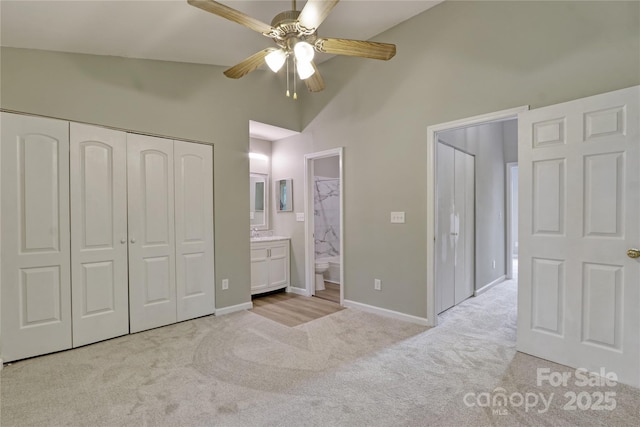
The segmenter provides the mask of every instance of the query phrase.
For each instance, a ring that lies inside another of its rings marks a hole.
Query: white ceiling
[[[232,66],[250,55],[273,44],[270,39],[239,25],[189,5],[186,0],[83,0],[79,1],[39,0],[0,0],[0,42],[2,46],[138,58]],[[441,2],[422,0],[341,0],[320,28],[319,35],[323,36],[366,40]],[[291,1],[257,0],[222,0],[221,2],[270,24],[273,17],[279,12],[291,9]],[[319,63],[330,56],[322,54],[317,57]],[[299,0],[296,8],[301,9],[306,1]]]
[[[267,141],[277,141],[294,135],[299,134],[299,132],[263,123],[251,120],[250,119],[249,129],[251,137]]]

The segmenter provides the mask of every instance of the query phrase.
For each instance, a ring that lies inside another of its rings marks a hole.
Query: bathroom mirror
[[[250,175],[250,228],[264,229],[268,228],[268,187],[268,175],[264,174],[252,173]]]
[[[293,211],[293,198],[292,179],[284,179],[276,181],[276,194],[277,200],[276,200],[278,212],[288,212]]]

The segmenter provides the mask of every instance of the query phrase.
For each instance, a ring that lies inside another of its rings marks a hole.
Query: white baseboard
[[[486,285],[479,289],[475,290],[474,295],[474,296],[478,296],[487,291],[498,284],[504,282],[506,279],[506,275],[503,275]]]
[[[287,287],[286,290],[286,292],[304,296],[310,296],[306,289],[294,287]]]
[[[361,303],[345,299],[342,304],[346,307],[358,309],[367,312],[383,316],[405,321],[425,326],[428,326],[428,319],[399,312],[382,308]]]
[[[253,308],[253,305],[251,301],[248,302],[240,304],[216,309],[215,314],[217,316],[219,316],[233,313],[238,311],[249,310]]]

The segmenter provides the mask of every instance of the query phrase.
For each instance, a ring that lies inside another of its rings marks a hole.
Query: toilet
[[[322,258],[318,258],[315,262],[315,291],[321,290],[325,290],[324,279],[324,274],[329,268],[329,264],[328,260]]]

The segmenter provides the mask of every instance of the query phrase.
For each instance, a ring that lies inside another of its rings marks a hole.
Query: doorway
[[[305,265],[306,293],[310,296],[317,296],[331,300],[343,305],[345,284],[344,279],[344,201],[344,188],[342,148],[329,150],[305,155]]]
[[[505,168],[503,159],[498,173],[490,163],[496,161],[493,156],[484,154],[480,156],[470,144],[467,137],[475,132],[482,133],[487,125],[510,121],[517,142],[517,118],[519,112],[528,111],[528,106],[511,109],[441,124],[428,127],[427,150],[427,168],[429,172],[427,183],[427,237],[428,244],[427,253],[427,314],[429,326],[438,325],[438,289],[436,285],[437,269],[437,252],[439,248],[437,237],[437,219],[439,210],[437,198],[438,176],[437,178],[438,163],[437,149],[441,139],[449,145],[471,154],[476,154],[476,192],[475,279],[474,295],[478,295],[505,280],[507,261],[505,211]],[[486,179],[496,179],[492,174],[502,175],[501,188],[502,194],[501,209],[482,209],[482,204],[487,203],[492,207],[500,206],[500,200],[494,200],[490,193],[492,187],[480,183],[485,178],[479,177],[481,167],[489,171]],[[492,233],[502,229],[502,239],[496,239]],[[477,150],[487,150],[490,144],[478,144]],[[487,244],[492,245],[496,251],[488,251],[484,249]],[[501,151],[499,155],[507,159],[507,152]],[[517,158],[517,143],[513,148]],[[488,195],[482,196],[483,186]]]

